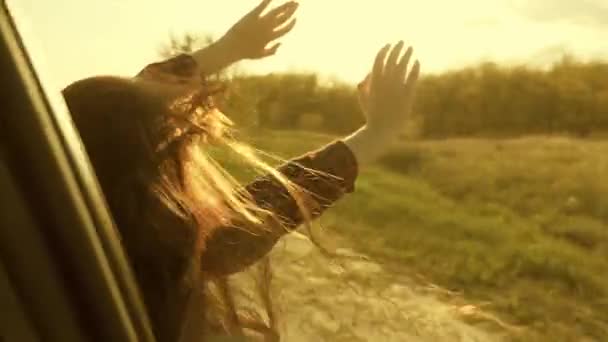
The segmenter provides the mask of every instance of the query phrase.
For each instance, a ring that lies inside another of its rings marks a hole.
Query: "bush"
[[[393,150],[388,154],[384,155],[379,161],[380,164],[394,171],[402,173],[408,173],[419,169],[425,160],[426,159],[431,157],[419,148],[412,146],[411,147],[403,146],[398,149]]]

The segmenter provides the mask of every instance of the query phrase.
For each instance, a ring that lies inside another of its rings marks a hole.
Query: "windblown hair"
[[[281,223],[272,214],[256,205],[247,191],[208,154],[209,147],[216,146],[239,155],[243,161],[261,173],[272,175],[286,188],[299,205],[305,218],[309,217],[304,204],[304,193],[277,171],[259,159],[252,149],[232,139],[230,120],[217,109],[212,98],[220,90],[216,85],[204,84],[169,102],[152,95],[134,79],[104,76],[85,79],[74,83],[64,90],[65,98],[117,225],[148,309],[157,336],[160,341],[180,341],[185,320],[184,313],[198,291],[204,294],[198,302],[204,334],[240,334],[246,330],[256,331],[268,340],[278,340],[277,324],[270,295],[270,269],[268,264],[263,265],[259,293],[268,316],[255,322],[237,309],[227,278],[206,276],[201,269],[201,256],[206,247],[205,240],[219,227],[240,222],[243,229],[254,231],[267,229]]]

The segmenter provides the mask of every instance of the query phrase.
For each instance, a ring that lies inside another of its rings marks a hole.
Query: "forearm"
[[[248,191],[254,199],[257,205],[270,211],[278,217],[282,219],[282,223],[289,228],[294,228],[303,223],[306,219],[300,209],[301,204],[309,211],[310,219],[318,217],[328,208],[346,194],[354,191],[354,186],[358,173],[358,166],[355,157],[347,146],[343,142],[337,141],[292,160],[278,168],[279,172],[299,189],[303,202],[299,204],[281,183],[272,176],[268,175],[260,178],[247,186]]]
[[[220,39],[205,47],[191,53],[191,55],[198,65],[200,72],[206,75],[212,75],[226,68],[239,60],[239,58],[234,54],[232,50],[224,40]]]
[[[218,228],[207,240],[207,247],[201,260],[203,269],[210,274],[225,275],[240,271],[266,255],[281,237],[308,219],[313,219],[319,216],[335,202],[354,189],[354,183],[358,173],[357,162],[347,146],[340,142],[336,142],[316,151],[307,154],[280,167],[278,171],[304,191],[307,198],[304,202],[305,209],[309,210],[310,217],[303,215],[297,202],[284,186],[270,175],[259,178],[246,187],[257,205],[271,212],[276,219],[280,220],[280,224],[270,224],[267,229],[254,233],[244,230],[240,224]]]

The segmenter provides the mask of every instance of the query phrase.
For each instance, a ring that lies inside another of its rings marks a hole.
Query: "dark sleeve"
[[[206,243],[206,248],[201,261],[204,271],[213,275],[226,275],[240,271],[254,263],[267,254],[282,236],[292,229],[303,223],[304,218],[296,202],[282,185],[271,176],[266,176],[258,179],[247,186],[247,190],[252,196],[257,205],[270,211],[282,221],[282,227],[270,227],[266,230],[254,233],[249,232],[241,228],[228,226],[215,230]],[[358,171],[356,160],[350,149],[342,141],[337,141],[321,149],[290,161],[277,169],[291,181],[309,193],[309,198],[313,201],[307,201],[307,208],[311,210],[312,219],[316,218],[345,194],[353,191]]]
[[[236,225],[217,228],[206,241],[206,248],[201,260],[204,271],[216,275],[225,275],[242,270],[266,255],[272,248],[281,236],[303,223],[304,219],[296,202],[282,185],[270,175],[256,180],[246,187],[246,191],[250,193],[257,205],[270,211],[281,220],[282,227],[270,227],[266,230],[253,233]],[[305,204],[312,215],[311,219],[315,218],[345,194],[354,191],[354,183],[358,173],[357,163],[351,150],[340,140],[321,149],[292,160],[277,170],[308,193],[311,200]],[[136,77],[169,83],[188,84],[196,84],[200,78],[196,61],[190,55],[182,54],[173,58],[146,66]]]

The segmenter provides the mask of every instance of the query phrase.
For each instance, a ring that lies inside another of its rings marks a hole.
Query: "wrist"
[[[228,64],[232,64],[237,62],[243,59],[238,52],[238,46],[230,38],[225,35],[215,42],[213,44],[216,50],[218,55],[222,57]]]
[[[235,54],[229,42],[223,38],[205,47],[192,52],[191,55],[197,63],[202,73],[207,74],[213,74],[238,61],[240,59]]]
[[[359,164],[363,165],[371,163],[377,160],[384,152],[389,145],[391,145],[394,139],[391,137],[386,135],[380,134],[366,125],[361,128],[349,136],[343,139],[343,141],[351,150],[355,156]]]

